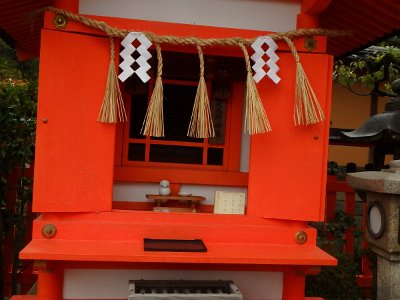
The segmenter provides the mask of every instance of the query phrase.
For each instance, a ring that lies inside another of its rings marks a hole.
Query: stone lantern
[[[367,229],[366,238],[371,247],[371,250],[377,254],[377,300],[396,300],[400,299],[400,200],[400,160],[395,160],[390,163],[390,168],[379,171],[371,171],[348,174],[348,182],[359,194],[367,203],[366,218]]]
[[[350,132],[341,131],[341,141],[351,144],[361,146],[366,146],[373,147],[374,151],[374,155],[373,159],[375,167],[377,170],[384,168],[385,154],[392,154],[395,160],[400,159],[400,78],[391,83],[393,92],[398,95],[385,104],[385,112],[370,117],[365,123],[355,130]]]

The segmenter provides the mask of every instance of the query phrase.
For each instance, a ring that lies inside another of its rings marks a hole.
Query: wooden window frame
[[[158,182],[163,179],[168,178],[171,183],[219,185],[247,187],[248,177],[248,173],[240,172],[240,157],[242,130],[243,98],[244,90],[244,82],[234,81],[231,84],[231,95],[227,100],[227,106],[225,136],[225,143],[221,146],[213,145],[209,145],[207,139],[203,142],[204,147],[220,148],[224,148],[223,166],[169,163],[134,161],[128,161],[127,156],[128,143],[136,140],[129,138],[129,132],[131,101],[131,94],[127,92],[123,92],[128,116],[128,121],[123,124],[118,125],[117,129],[116,138],[115,164],[114,171],[114,180],[121,182]],[[151,140],[149,136],[144,139],[136,139],[141,143],[145,143],[147,155],[150,144],[173,145],[180,145],[191,146],[189,142]],[[187,81],[163,79],[163,83],[193,84]],[[207,153],[205,150],[203,153],[203,164]],[[193,142],[193,145],[198,146],[202,143]]]
[[[153,139],[149,136],[145,136],[144,139],[132,138],[129,137],[129,130],[124,130],[123,137],[123,149],[127,149],[130,143],[145,144],[145,161],[135,161],[129,160],[126,151],[123,151],[122,162],[122,166],[138,166],[159,167],[184,168],[218,170],[228,170],[228,155],[224,154],[223,161],[222,165],[208,165],[207,160],[208,148],[215,148],[224,149],[224,153],[229,147],[230,138],[226,139],[224,143],[220,145],[216,144],[210,144],[207,138],[203,139],[203,142],[194,142],[165,140],[157,140]],[[157,162],[153,162],[149,161],[150,157],[150,145],[160,145],[183,146],[203,148],[202,160],[202,164],[169,163]],[[191,86],[196,87],[198,82],[178,80],[163,79],[163,84],[186,86]],[[230,124],[231,110],[231,101],[228,102],[226,113],[227,118],[226,121],[226,125]],[[132,116],[130,116],[132,101],[127,101],[127,108],[128,122],[127,127]],[[230,131],[230,127],[226,126],[225,131],[225,136]],[[128,92],[126,99],[132,99],[132,94]],[[210,95],[211,83],[208,83],[208,92]],[[149,99],[152,92],[149,87]],[[150,86],[154,86],[154,82],[150,82]]]

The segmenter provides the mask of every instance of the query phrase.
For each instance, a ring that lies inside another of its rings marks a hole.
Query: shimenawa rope
[[[200,78],[188,132],[189,136],[204,138],[214,136],[214,132],[204,75],[204,59],[201,47],[208,46],[239,46],[243,51],[246,63],[247,77],[245,127],[250,134],[260,133],[272,130],[270,125],[253,79],[248,53],[245,47],[251,45],[257,38],[242,38],[238,37],[224,38],[210,38],[206,39],[195,37],[181,37],[165,35],[159,35],[149,32],[143,32],[146,37],[156,45],[158,64],[156,82],[142,128],[142,132],[146,135],[159,136],[164,136],[163,119],[163,112],[162,61],[160,43],[165,43],[177,45],[196,45],[198,50],[200,62]],[[331,37],[349,35],[350,31],[344,31],[321,29],[300,29],[281,33],[272,33],[267,36],[275,40],[285,40],[294,56],[296,64],[296,79],[295,110],[294,117],[295,125],[312,124],[324,120],[324,115],[300,62],[298,54],[291,39],[308,36],[315,36],[322,35]],[[114,49],[113,38],[124,38],[131,30],[115,28],[104,22],[93,19],[53,7],[49,7],[45,9],[104,32],[110,39],[111,57],[105,95],[98,119],[103,122],[113,123],[126,120],[126,115],[117,79],[114,62]]]

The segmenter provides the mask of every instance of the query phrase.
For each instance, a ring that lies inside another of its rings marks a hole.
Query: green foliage
[[[0,81],[8,80],[22,79],[32,81],[36,81],[38,77],[38,67],[39,63],[37,59],[31,60],[29,61],[19,62],[16,55],[15,49],[10,48],[5,42],[0,39]]]
[[[14,183],[8,181],[8,175],[18,169],[23,171],[26,165],[32,161],[34,154],[34,150],[36,118],[37,81],[27,82],[20,80],[7,80],[0,83],[0,205],[3,213],[7,211],[5,228],[11,230],[18,224],[23,216],[22,210],[31,199],[31,179],[22,176],[18,183],[17,198],[13,204],[8,203],[7,192]],[[12,213],[6,209],[10,207],[15,207],[17,211]]]
[[[25,177],[25,166],[33,160],[34,150],[36,119],[37,87],[38,60],[22,63],[18,62],[14,49],[9,48],[5,43],[0,40],[0,207],[1,211],[0,218],[0,229],[1,233],[0,244],[0,262],[1,270],[0,277],[4,278],[4,263],[3,244],[5,239],[12,239],[12,284],[11,293],[15,294],[17,290],[18,273],[22,268],[21,262],[18,257],[19,252],[25,244],[25,237],[27,225],[30,220],[28,205],[32,198],[32,178]],[[7,195],[12,186],[17,187],[16,198],[12,199]],[[18,177],[16,182],[10,182],[9,174],[17,171]],[[3,298],[3,289],[0,288],[0,299]]]
[[[327,223],[318,222],[310,224],[316,228],[318,233],[317,238],[317,243],[319,247],[333,256],[338,260],[338,265],[334,267],[322,267],[320,274],[307,276],[306,285],[306,292],[307,296],[316,296],[334,300],[355,300],[361,298],[361,290],[356,284],[356,276],[360,271],[360,266],[361,250],[357,250],[352,254],[344,253],[343,249],[345,241],[344,235],[347,230],[352,230],[355,226],[354,218],[346,214],[342,211],[336,211],[334,219]],[[360,239],[361,233],[357,231],[354,232]],[[355,248],[360,249],[360,247]]]
[[[38,61],[33,61],[22,64],[18,62],[14,49],[10,48],[0,39],[0,141],[0,197],[4,206],[5,194],[7,190],[7,182],[6,177],[17,168],[24,168],[26,163],[30,163],[33,158],[33,154],[36,122],[37,84],[37,80]]]
[[[343,86],[358,94],[361,94],[354,91],[354,86],[359,83],[362,87],[370,89],[370,92],[365,95],[369,95],[373,92],[379,96],[391,95],[391,87],[390,85],[395,79],[400,78],[400,48],[393,46],[385,46],[383,47],[374,47],[368,51],[366,50],[360,54],[352,56],[343,60],[336,61],[334,69],[334,80]]]
[[[36,119],[36,109],[37,87],[36,81],[30,82],[8,80],[0,83],[0,174],[6,174],[12,172],[18,167],[23,167],[32,160],[34,143]]]

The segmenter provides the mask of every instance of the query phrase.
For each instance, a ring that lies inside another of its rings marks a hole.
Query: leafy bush
[[[7,174],[13,171],[18,167],[23,167],[32,160],[35,134],[36,116],[37,82],[29,82],[18,80],[6,80],[0,83],[0,174]]]
[[[392,46],[384,45],[382,46],[373,46],[341,60],[336,60],[333,77],[336,82],[358,95],[366,96],[373,94],[380,96],[393,96],[391,88],[391,83],[400,77],[400,49],[398,45]],[[354,88],[358,84],[370,91],[365,93],[355,91]]]
[[[38,60],[22,63],[18,62],[14,50],[0,40],[0,170],[0,207],[1,211],[0,218],[0,281],[3,283],[6,266],[12,265],[12,279],[11,294],[17,293],[17,281],[18,273],[23,268],[18,257],[19,252],[25,244],[26,229],[30,221],[29,207],[32,197],[32,178],[25,177],[25,167],[33,160],[34,150],[36,119],[37,87]],[[11,249],[2,247],[6,239],[12,243],[12,262],[4,261],[4,252]],[[15,198],[11,197],[9,193],[13,188],[17,189]],[[0,299],[4,298],[3,284],[0,285]],[[9,176],[13,173],[17,174],[17,179]]]
[[[319,247],[333,256],[338,260],[338,265],[333,267],[330,266],[322,267],[320,274],[307,276],[306,283],[306,292],[307,296],[318,296],[326,299],[349,300],[361,298],[361,290],[356,283],[356,277],[360,272],[361,252],[360,247],[356,247],[355,253],[350,254],[343,251],[345,240],[344,235],[347,230],[355,228],[355,222],[354,218],[346,214],[342,211],[336,211],[334,219],[327,223],[319,222],[310,224],[315,227],[318,233],[317,238],[317,243]],[[361,237],[360,232],[354,231],[357,237]]]

